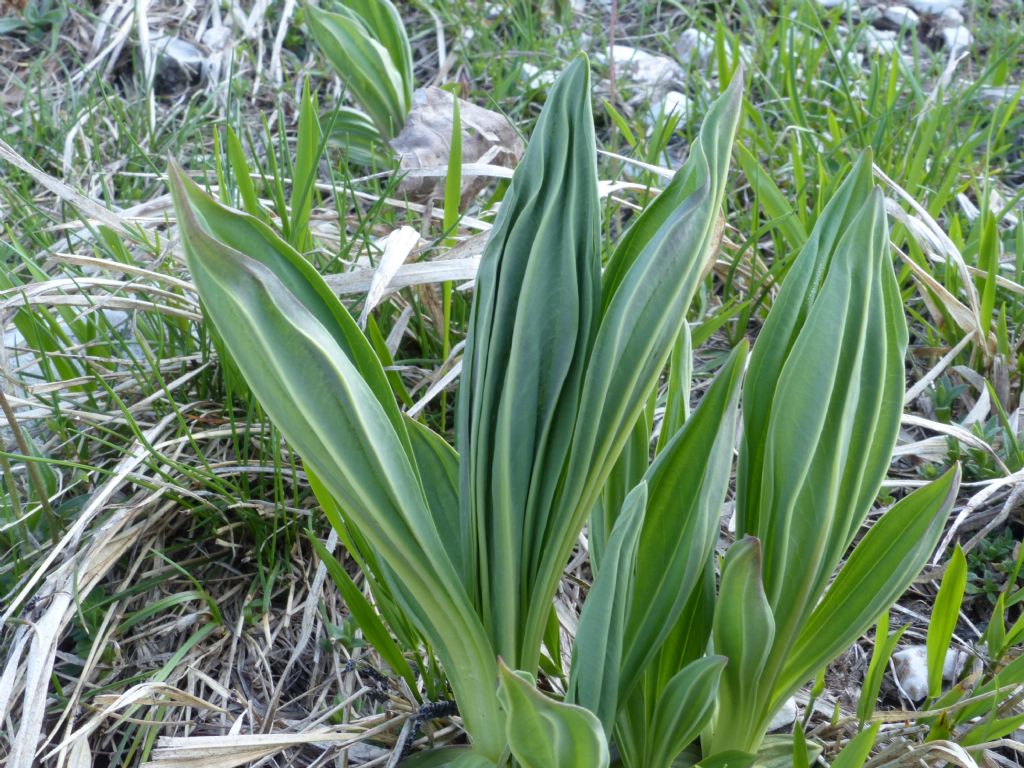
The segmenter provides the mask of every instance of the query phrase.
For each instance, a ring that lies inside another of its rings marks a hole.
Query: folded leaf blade
[[[675,625],[694,589],[717,540],[721,508],[725,498],[731,471],[738,413],[738,402],[747,346],[741,343],[720,371],[695,412],[659,455],[647,473],[648,501],[637,558],[636,575],[626,633],[625,655],[622,662],[622,695],[628,695]]]
[[[496,675],[494,657],[434,524],[415,465],[377,397],[333,335],[318,318],[267,266],[214,238],[192,210],[182,177],[172,166],[170,179],[186,255],[207,314],[233,354],[247,382],[270,416],[381,557],[386,571],[393,576],[391,589],[420,631],[434,644],[451,680],[467,698],[466,725],[485,755],[500,755],[502,719],[490,692]]]

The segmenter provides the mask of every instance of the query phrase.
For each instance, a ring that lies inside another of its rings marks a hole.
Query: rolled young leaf
[[[553,594],[562,570],[585,519],[590,514],[666,362],[705,267],[715,250],[730,153],[740,113],[743,74],[739,71],[724,94],[712,104],[685,165],[678,173],[680,189],[693,189],[682,201],[659,205],[657,199],[637,220],[638,233],[613,262],[622,261],[603,278],[600,323],[586,367],[568,460],[543,527],[544,535],[533,538],[526,563],[536,585],[530,591],[538,596]],[[539,598],[531,603],[525,630],[524,650],[531,653],[542,633],[547,609]]]
[[[734,750],[751,753],[757,750],[761,739],[756,718],[760,713],[747,702],[758,701],[758,687],[763,684],[762,673],[770,655],[775,633],[775,623],[763,587],[761,577],[761,546],[757,539],[746,537],[734,543],[729,549],[722,568],[722,575],[712,634],[714,652],[729,659],[719,687],[719,708],[709,736],[709,755]]]
[[[881,191],[872,188],[870,156],[865,154],[822,213],[808,241],[792,267],[754,347],[744,389],[744,426],[737,480],[737,531],[762,539],[764,588],[775,620],[775,640],[756,696],[730,700],[745,711],[721,712],[726,721],[750,723],[761,730],[791,684],[778,679],[794,654],[793,646],[875,498],[890,461],[901,416],[907,331],[890,257],[887,225]],[[733,746],[717,738],[716,748],[752,748],[746,735]],[[888,607],[879,604],[867,619],[868,623]]]
[[[507,191],[481,260],[464,356],[458,403],[457,442],[461,458],[461,510],[467,563],[474,564],[478,607],[499,653],[510,665],[519,666],[522,629],[530,605],[537,607],[541,623],[526,669],[535,670],[541,635],[548,618],[553,588],[533,597],[531,553],[544,538],[552,498],[566,462],[584,368],[596,326],[600,290],[598,236],[600,217],[588,63],[582,56],[567,68],[552,88],[529,145]]]
[[[648,499],[637,558],[636,573],[626,631],[625,653],[622,663],[620,696],[628,695],[675,625],[701,574],[718,538],[720,511],[726,495],[731,471],[738,413],[738,404],[747,348],[744,341],[733,352],[702,399],[696,411],[655,460],[647,473]]]
[[[871,191],[871,156],[866,153],[823,211],[805,247],[790,270],[755,345],[744,390],[744,438],[741,442],[737,484],[737,529],[762,539],[765,549],[765,587],[785,637],[811,608],[871,506],[889,464],[902,409],[903,367],[907,333],[889,254],[887,229],[881,193]]]
[[[411,105],[414,82],[413,74],[412,53],[404,23],[398,10],[390,0],[341,0],[342,5],[357,15],[363,24],[389,53],[391,60],[401,77],[405,107],[407,111]]]
[[[335,14],[307,4],[306,10],[309,27],[313,37],[351,93],[385,139],[394,138],[404,126],[411,104],[411,91],[404,75],[405,62],[396,62],[387,48],[378,41],[364,19],[356,11],[340,6]]]
[[[712,655],[695,661],[682,668],[669,682],[658,701],[650,728],[644,763],[647,768],[671,768],[673,762],[688,744],[693,741],[708,722],[714,713],[720,676],[728,661],[725,657]]]
[[[607,739],[595,714],[582,707],[558,702],[547,697],[519,673],[512,672],[502,662],[499,666],[500,678],[499,696],[507,713],[507,728],[508,742],[513,755],[523,768],[607,768],[610,760]]]

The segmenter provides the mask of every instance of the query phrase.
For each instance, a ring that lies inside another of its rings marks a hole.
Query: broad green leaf
[[[336,343],[357,368],[360,376],[372,390],[411,456],[411,451],[405,431],[405,421],[397,405],[379,358],[353,318],[309,261],[279,237],[263,221],[220,204],[192,182],[173,162],[171,168],[172,191],[176,197],[176,208],[183,209],[186,205],[200,226],[214,239],[269,269],[288,292],[300,302],[331,335]]]
[[[507,714],[507,738],[512,753],[522,768],[606,768],[610,761],[607,739],[596,716],[586,708],[558,702],[544,695],[532,684],[500,662],[499,667],[500,682],[499,697]]]
[[[889,615],[887,611],[882,614],[877,623],[874,646],[865,679],[858,702],[857,711],[858,718],[862,727],[874,712],[882,682],[889,660],[900,638],[909,625],[905,625],[892,634],[888,634],[889,620]]]
[[[406,110],[410,108],[414,83],[411,47],[405,29],[405,23],[395,6],[388,0],[338,0],[343,6],[356,13],[363,24],[389,53],[391,61],[401,76],[403,94]]]
[[[956,497],[960,476],[959,467],[955,467],[939,479],[907,496],[891,508],[871,528],[854,550],[820,603],[804,624],[792,647],[775,690],[775,700],[780,702],[856,640],[879,614],[890,606],[905,591],[935,548]]]
[[[638,688],[634,693],[621,703],[614,730],[614,742],[619,754],[620,762],[625,766],[642,766],[649,737],[649,730],[653,720],[654,706],[649,704]]]
[[[627,497],[608,542],[605,561],[587,596],[579,621],[574,648],[568,700],[585,707],[596,714],[605,731],[610,733],[617,713],[625,620],[632,595],[631,591],[637,555],[637,546],[647,504],[647,485],[642,481]]]
[[[170,180],[186,257],[209,319],[218,330],[252,390],[283,435],[291,443],[379,555],[396,598],[437,652],[462,704],[468,730],[481,753],[496,759],[502,751],[501,720],[490,685],[496,676],[494,654],[439,535],[409,450],[379,399],[332,332],[310,308],[265,264],[213,237],[194,212],[181,175],[172,166]]]
[[[413,692],[418,690],[414,673],[397,645],[374,609],[339,562],[315,536],[310,536],[310,541],[338,589],[346,606],[367,640],[396,674],[400,675],[408,684]]]
[[[717,559],[713,550],[705,559],[703,570],[673,629],[663,643],[657,658],[652,661],[647,670],[644,685],[650,688],[650,696],[655,701],[679,668],[705,655],[712,633],[717,592],[716,565]]]
[[[934,699],[941,695],[943,669],[949,645],[959,619],[959,612],[967,582],[967,565],[965,555],[958,544],[950,559],[933,606],[927,636],[927,658],[929,697]]]
[[[669,356],[694,293],[720,237],[720,210],[726,183],[729,157],[740,111],[742,79],[738,74],[724,94],[711,105],[685,166],[677,173],[679,187],[694,190],[682,200],[657,198],[638,219],[630,233],[616,251],[602,279],[600,324],[586,368],[568,462],[545,536],[534,539],[529,563],[540,585],[539,594],[552,593],[584,519],[589,515]],[[544,607],[532,604],[527,626],[527,648],[540,631]]]
[[[775,632],[775,623],[763,587],[761,577],[761,547],[758,539],[746,537],[731,545],[724,561],[712,635],[714,652],[729,658],[719,688],[718,709],[710,736],[710,754],[738,749],[743,752],[752,752],[758,747],[762,733],[759,729],[758,687],[762,682],[762,673],[770,655]]]
[[[656,706],[648,737],[649,741],[644,764],[648,768],[668,768],[685,747],[696,738],[714,713],[720,676],[728,660],[720,656],[708,656],[684,666],[669,682]]]
[[[890,461],[901,418],[907,331],[889,254],[888,233],[881,191],[870,187],[870,157],[865,155],[821,216],[807,244],[790,271],[752,353],[744,394],[744,426],[737,484],[737,529],[764,542],[764,585],[776,623],[775,643],[760,692],[761,728],[782,698],[777,679],[796,652],[793,646],[875,498]],[[889,604],[882,604],[860,626],[850,642]]]
[[[720,510],[725,498],[731,471],[738,411],[737,407],[747,348],[743,342],[734,351],[701,401],[700,406],[655,460],[647,474],[648,502],[637,556],[636,575],[630,607],[621,677],[621,695],[627,695],[639,681],[640,676],[673,628],[696,584],[718,537]]]
[[[787,357],[807,319],[808,314],[818,294],[818,288],[841,238],[859,212],[871,189],[871,157],[866,154],[837,191],[819,217],[813,232],[788,272],[752,352],[744,395],[743,420],[746,438],[741,442],[737,481],[737,529],[755,536],[761,525],[762,510],[759,505],[765,449],[764,437],[767,433],[774,398]]]
[[[394,138],[404,125],[411,103],[403,73],[385,46],[379,43],[358,13],[340,6],[337,13],[328,12],[313,6],[306,6],[307,23],[317,43],[358,104],[370,118],[384,139]]]
[[[465,565],[462,559],[460,520],[458,515],[459,495],[458,491],[459,473],[459,459],[453,448],[439,435],[426,426],[412,419],[407,419],[407,427],[416,463],[433,520],[450,559],[464,583],[465,577]]]
[[[849,742],[837,756],[832,763],[832,768],[863,768],[874,745],[881,724],[875,724],[866,730],[862,731]]]
[[[643,765],[645,751],[653,738],[651,728],[655,715],[670,684],[683,668],[706,657],[712,631],[717,583],[713,552],[705,560],[703,573],[673,627],[643,674],[640,683],[624,701],[620,700],[620,711],[615,730],[615,741],[626,765]]]
[[[538,623],[525,668],[534,669],[554,587],[536,593],[533,585],[537,575],[531,552],[543,542],[545,529],[566,524],[564,520],[548,521],[550,507],[569,449],[585,359],[591,346],[599,297],[598,227],[600,218],[588,64],[582,57],[568,67],[553,87],[524,156],[508,189],[481,259],[464,356],[458,407],[457,439],[461,460],[462,517],[467,557],[479,583],[478,606],[500,656],[517,665],[527,607],[536,608]],[[570,534],[574,541],[582,525],[582,518]]]
[[[756,728],[764,728],[771,713],[794,689],[793,668],[802,669],[801,684],[833,656],[819,657],[799,645],[805,637],[815,652],[823,652],[829,642],[844,643],[828,652],[835,655],[856,638],[890,603],[875,599],[889,593],[866,590],[856,596],[871,613],[857,617],[856,631],[849,635],[851,621],[835,621],[820,629],[817,647],[806,630],[833,575],[873,503],[889,465],[901,417],[907,332],[898,285],[892,268],[882,192],[872,187],[871,156],[865,153],[827,205],[790,270],[755,345],[743,392],[743,429],[737,479],[737,532],[760,537],[764,548],[764,586],[775,620],[775,641],[754,708],[761,710]],[[917,561],[915,551],[905,564]]]

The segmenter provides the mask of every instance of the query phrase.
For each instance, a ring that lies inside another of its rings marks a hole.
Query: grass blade
[[[940,696],[945,662],[948,648],[959,618],[959,612],[967,582],[967,567],[966,558],[961,548],[957,544],[948,564],[933,606],[927,634],[927,660],[929,697],[935,699]]]

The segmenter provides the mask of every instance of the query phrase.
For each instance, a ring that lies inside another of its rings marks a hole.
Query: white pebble
[[[903,649],[895,653],[892,658],[899,686],[910,699],[916,702],[925,699],[928,694],[927,646],[918,645]],[[943,681],[953,682],[962,671],[967,659],[967,654],[960,650],[949,649],[946,654],[943,667]]]
[[[964,15],[954,8],[946,8],[939,16],[939,23],[944,26],[958,26],[964,24]]]
[[[712,36],[695,28],[689,28],[681,34],[676,44],[675,49],[680,58],[684,63],[704,66],[709,62],[714,52],[714,40]]]
[[[908,3],[916,12],[934,15],[938,15],[947,9],[962,9],[964,6],[964,0],[907,0]]]
[[[961,26],[942,28],[941,33],[945,47],[949,49],[955,55],[971,47],[973,39],[972,35],[966,27]]]
[[[768,729],[769,732],[776,731],[790,726],[795,722],[798,712],[797,704],[794,697],[790,697],[781,706],[769,722]]]
[[[905,6],[892,6],[887,8],[883,12],[883,17],[892,24],[902,29],[909,29],[916,28],[919,23],[919,15],[913,10]]]
[[[661,115],[668,116],[674,114],[678,114],[681,119],[685,117],[690,107],[690,100],[687,95],[678,91],[670,91],[665,96],[661,105]]]
[[[617,75],[632,81],[634,85],[644,88],[651,92],[650,96],[658,92],[664,93],[676,82],[684,82],[685,78],[682,68],[673,60],[668,57],[649,53],[633,47],[617,45],[612,47],[611,54],[615,64]]]
[[[879,30],[869,27],[864,30],[864,35],[863,40],[865,48],[871,53],[887,55],[898,49],[897,32],[889,30]]]

